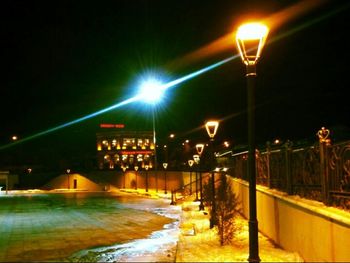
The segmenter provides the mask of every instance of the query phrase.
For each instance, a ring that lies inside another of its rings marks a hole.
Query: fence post
[[[317,134],[319,138],[320,160],[320,170],[322,189],[322,199],[324,204],[326,205],[330,205],[329,184],[328,160],[328,146],[330,146],[331,142],[329,138],[330,131],[324,127],[322,127],[318,132]]]
[[[266,147],[266,158],[267,174],[267,184],[268,188],[271,188],[271,176],[270,161],[271,147],[271,143],[268,141],[267,140]]]
[[[292,195],[293,193],[292,177],[291,170],[291,148],[292,144],[288,139],[285,144],[285,163],[286,183],[286,192],[289,194],[287,195]]]

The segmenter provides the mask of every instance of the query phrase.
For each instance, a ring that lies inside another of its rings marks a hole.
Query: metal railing
[[[315,200],[320,201],[327,205],[331,205],[345,209],[350,210],[350,140],[332,145],[329,138],[329,131],[323,128],[318,133],[319,139],[319,143],[303,147],[293,147],[293,144],[289,141],[278,147],[267,144],[266,149],[256,152],[257,183],[272,188],[285,192],[291,195],[299,195],[302,197]],[[228,161],[230,165],[230,174],[235,177],[248,181],[247,174],[247,151],[238,153],[231,154]]]

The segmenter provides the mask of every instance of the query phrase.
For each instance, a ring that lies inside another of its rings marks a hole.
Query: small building
[[[98,168],[101,170],[121,170],[125,169],[132,170],[136,167],[143,168],[147,165],[150,170],[154,167],[155,153],[155,147],[153,139],[153,131],[128,131],[123,128],[125,128],[123,124],[100,124],[100,130],[96,133],[97,147],[97,156]]]
[[[8,190],[12,190],[14,189],[14,185],[18,184],[18,175],[14,174],[10,174],[10,172],[8,171],[0,171],[0,191],[3,190],[4,190],[7,192]]]

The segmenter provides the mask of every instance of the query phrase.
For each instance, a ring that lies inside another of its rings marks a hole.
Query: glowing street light
[[[196,174],[196,178],[195,183],[196,181],[195,187],[196,193],[196,197],[195,201],[199,201],[198,194],[198,180],[197,171],[199,170],[198,165],[199,167],[200,157],[198,154],[194,154],[196,155],[193,155],[193,159],[197,166]]]
[[[146,171],[146,192],[148,192],[148,173],[149,165],[145,165],[144,167]]]
[[[200,182],[200,201],[199,210],[204,210],[203,197],[202,180],[202,173],[200,167],[200,159],[201,155],[203,152],[204,148],[204,144],[197,144],[196,147],[197,152],[199,156],[198,161],[199,166]]]
[[[166,170],[168,166],[168,163],[164,162],[163,165],[164,171],[164,175],[165,187],[164,194],[167,194],[167,183]]]
[[[258,242],[258,225],[256,207],[256,181],[255,134],[255,89],[256,67],[257,62],[260,57],[263,48],[268,34],[268,28],[264,25],[260,23],[248,23],[239,27],[236,36],[236,43],[243,62],[246,66],[246,70],[248,99],[247,103],[248,121],[248,167],[249,189],[249,255],[248,262],[260,262]]]
[[[210,121],[207,121],[205,125],[206,130],[211,140],[214,140],[214,138],[217,132],[217,130],[219,126],[219,122],[214,120]]]
[[[262,50],[265,44],[268,33],[268,28],[264,24],[258,23],[246,23],[248,24],[241,25],[238,29],[236,36],[236,44],[242,59],[245,65],[250,66],[256,66],[257,62],[261,55]]]
[[[166,88],[158,79],[154,78],[149,78],[147,79],[141,83],[137,96],[140,100],[152,105],[152,114],[153,130],[153,134],[154,156],[154,168],[156,180],[157,182],[157,170],[158,166],[157,159],[156,138],[155,117],[155,108],[156,104],[160,102],[164,95]]]
[[[201,155],[204,149],[204,144],[196,144],[195,148],[196,147],[197,154],[198,152],[199,157],[201,157]]]
[[[69,175],[71,171],[70,169],[66,169],[67,177],[67,184],[69,190],[70,188],[70,179]]]
[[[188,159],[188,164],[190,168],[190,195],[192,195],[192,167],[194,163],[194,160],[190,159],[189,161]]]
[[[123,185],[124,190],[126,186],[125,187],[126,179],[126,172],[125,174],[127,167],[125,166],[121,166],[121,167],[123,171],[123,180],[124,178],[123,182],[124,180]]]
[[[137,190],[137,172],[139,167],[136,165],[134,166],[135,174],[135,190]]]
[[[212,166],[214,161],[214,159],[213,142],[219,126],[219,122],[215,120],[211,120],[206,122],[205,127],[209,137],[210,137],[210,158],[211,164]],[[210,220],[210,228],[213,228],[216,223],[215,220],[216,209],[215,198],[215,174],[212,170],[211,174],[212,200],[212,214]]]

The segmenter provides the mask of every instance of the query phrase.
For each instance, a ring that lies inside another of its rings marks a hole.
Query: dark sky
[[[277,0],[257,1],[242,1],[222,0],[208,1],[186,0],[64,1],[3,0],[0,9],[1,58],[2,68],[1,72],[0,135],[1,144],[5,145],[13,134],[25,138],[82,117],[112,105],[132,96],[139,76],[148,71],[160,72],[168,80],[174,80],[233,55],[237,53],[232,34],[232,48],[200,60],[183,62],[172,67],[171,62],[205,46],[234,30],[239,21],[250,14],[263,18],[268,17],[298,2]],[[276,138],[295,140],[308,138],[316,140],[315,133],[323,126],[329,128],[350,127],[348,66],[350,41],[346,35],[350,30],[349,16],[350,10],[344,1],[329,1],[304,14],[289,21],[270,32],[269,39],[275,39],[288,32],[294,32],[266,45],[257,68],[258,74],[256,93],[256,131],[258,144]],[[166,101],[157,107],[156,126],[160,141],[172,132],[193,138],[205,136],[205,130],[193,131],[211,117],[223,118],[218,135],[221,140],[227,138],[237,143],[246,143],[246,90],[245,69],[241,61],[237,59],[179,85],[168,92]],[[123,123],[130,129],[152,129],[151,107],[131,104],[124,107],[46,135],[52,145],[75,141],[87,144],[89,138],[93,140],[98,124],[102,122]],[[41,142],[39,137],[30,143],[35,146],[35,141]]]

